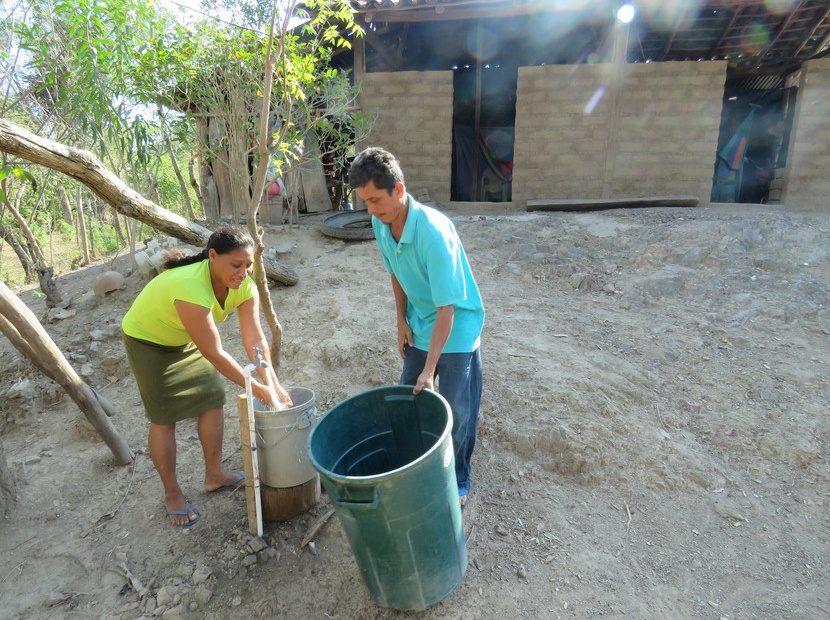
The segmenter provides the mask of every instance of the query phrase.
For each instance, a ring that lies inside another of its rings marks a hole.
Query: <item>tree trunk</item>
[[[220,201],[215,179],[213,175],[213,164],[204,163],[211,160],[207,148],[210,141],[209,129],[210,125],[208,118],[197,118],[196,123],[197,146],[190,163],[191,184],[199,186],[198,194],[205,220],[209,222],[220,220]],[[196,179],[192,168],[194,161],[199,162],[198,170],[200,175]]]
[[[81,182],[118,212],[140,221],[185,243],[204,247],[212,231],[163,208],[143,197],[125,184],[109,170],[90,152],[70,147],[35,135],[4,119],[0,119],[0,150],[59,171]],[[284,265],[280,270],[266,269],[267,278],[290,286],[296,284],[298,277],[294,271]]]
[[[39,243],[36,240],[30,227],[19,211],[18,206],[7,200],[6,205],[18,225],[26,238],[30,251],[34,258],[37,265],[45,265],[46,261]],[[17,196],[16,202],[19,203],[22,197],[22,191]]]
[[[28,249],[21,245],[8,229],[7,229],[0,223],[0,237],[9,244],[18,257],[24,272],[24,277],[27,282],[35,280],[36,270],[34,260]]]
[[[230,92],[229,114],[230,122],[225,123],[227,139],[228,167],[228,178],[230,185],[230,196],[234,222],[241,222],[241,216],[247,213],[247,206],[252,196],[251,177],[251,143],[252,139],[245,119],[250,116],[249,107],[245,104],[244,92]]]
[[[203,212],[206,212],[203,200],[201,189],[195,175],[194,168],[197,161],[198,161],[196,151],[194,151],[188,161],[188,167],[189,181],[192,188],[193,188]],[[196,219],[194,215],[194,219]]]
[[[119,242],[122,246],[126,244],[127,241],[122,230],[120,220],[118,213],[112,212],[112,224],[115,230],[117,238]]]
[[[218,203],[218,217],[233,217],[233,197],[229,156],[227,148],[221,148],[210,152],[211,161],[210,168],[215,186]],[[225,121],[217,116],[209,118],[208,133],[209,144],[224,144],[228,137],[225,128]]]
[[[62,184],[58,182],[56,185],[59,198],[63,211],[63,218],[67,224],[74,225],[74,219],[69,199],[65,189]]]
[[[0,443],[0,518],[6,517],[10,510],[10,505],[16,501],[16,486],[8,468],[3,449],[2,443]]]
[[[194,220],[196,219],[188,189],[179,167],[173,147],[169,135],[165,132],[163,137],[174,172],[179,183],[180,189],[185,202],[190,219]]]
[[[109,447],[120,466],[133,462],[134,455],[117,433],[98,397],[92,388],[82,381],[31,311],[4,283],[0,282],[0,329],[16,348],[30,360],[38,369],[62,386],[83,412],[87,418]]]
[[[90,209],[85,215],[85,220],[88,228],[87,235],[87,240],[89,251],[90,259],[93,260],[96,258],[96,254],[94,242],[94,226],[96,219],[96,215],[93,204],[90,204]]]
[[[48,309],[58,307],[64,308],[68,305],[64,302],[53,276],[54,272],[53,267],[39,266],[37,270],[41,290],[45,296],[45,303]]]
[[[262,106],[260,110],[257,145],[259,157],[254,168],[253,181],[246,213],[247,226],[256,243],[254,266],[254,277],[260,298],[261,308],[271,332],[272,337],[270,362],[275,371],[279,366],[283,330],[277,316],[266,284],[265,273],[266,265],[262,258],[263,247],[261,229],[257,224],[257,214],[264,192],[270,159],[271,136],[270,131],[270,113],[269,104],[273,82],[273,56],[271,47],[274,37],[275,15],[272,15],[268,40],[264,78]]]
[[[82,264],[87,266],[90,262],[90,255],[87,234],[85,226],[85,218],[83,208],[82,192],[81,187],[77,187],[75,200],[76,204],[76,223],[75,221],[76,232],[79,236],[80,244],[80,248],[82,252]]]

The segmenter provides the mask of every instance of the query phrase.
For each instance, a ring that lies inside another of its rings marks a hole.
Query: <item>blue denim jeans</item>
[[[480,349],[470,353],[445,353],[440,356],[436,369],[436,389],[447,401],[451,407],[453,418],[452,438],[454,446],[456,475],[459,494],[466,494],[470,487],[471,459],[475,444],[482,391],[482,371]],[[414,385],[423,369],[427,358],[427,352],[413,347],[406,347],[403,368],[400,381],[401,385]]]

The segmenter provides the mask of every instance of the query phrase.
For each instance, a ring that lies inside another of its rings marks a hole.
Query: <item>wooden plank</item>
[[[258,535],[258,521],[257,498],[258,490],[255,486],[255,480],[253,462],[256,447],[251,445],[247,406],[247,398],[245,394],[238,394],[237,399],[243,461],[243,467],[245,475],[246,499],[249,530],[251,534]]]
[[[526,211],[556,211],[593,210],[617,208],[664,207],[696,207],[699,201],[697,197],[689,195],[668,195],[662,196],[623,198],[591,199],[527,199]]]

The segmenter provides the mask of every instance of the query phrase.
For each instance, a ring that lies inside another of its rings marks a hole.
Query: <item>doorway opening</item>
[[[728,78],[725,85],[722,113],[711,198],[711,202],[764,203],[777,201],[781,194],[776,194],[775,182],[786,167],[789,142],[795,104],[797,76],[786,77],[775,75],[741,78]]]
[[[513,150],[514,143],[518,70],[517,66],[505,67],[479,61],[454,69],[453,138],[451,201],[486,202],[510,202],[512,198]]]

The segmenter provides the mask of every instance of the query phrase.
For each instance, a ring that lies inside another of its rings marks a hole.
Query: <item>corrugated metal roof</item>
[[[826,0],[748,0],[737,2],[718,0],[662,0],[636,3],[639,13],[631,24],[628,52],[628,62],[692,60],[728,60],[734,71],[769,73],[791,70],[807,59],[827,54],[830,49],[830,3]],[[543,14],[582,24],[580,45],[585,46],[585,32],[591,32],[597,48],[605,41],[615,22],[614,14],[620,3],[616,0],[431,0],[352,0],[352,4],[366,23],[385,24],[387,34],[403,28],[403,24],[416,22],[507,18],[522,15],[531,17],[531,24]]]

